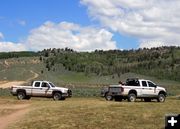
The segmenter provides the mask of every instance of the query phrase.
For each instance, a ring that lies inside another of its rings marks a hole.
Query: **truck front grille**
[[[68,90],[68,96],[71,97],[72,95],[72,91],[70,90]]]

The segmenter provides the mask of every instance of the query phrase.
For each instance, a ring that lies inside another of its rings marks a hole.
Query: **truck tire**
[[[106,93],[105,95],[105,99],[108,101],[112,101],[113,100],[113,96],[109,95],[109,93]]]
[[[26,98],[26,95],[24,91],[21,91],[17,92],[17,98],[18,100],[22,100]]]
[[[128,101],[131,102],[135,102],[136,100],[136,95],[134,93],[130,93],[128,96]]]
[[[62,94],[58,92],[56,92],[53,94],[53,98],[55,101],[63,99],[62,98]]]
[[[165,102],[165,98],[166,98],[164,94],[159,94],[157,100],[159,102]]]

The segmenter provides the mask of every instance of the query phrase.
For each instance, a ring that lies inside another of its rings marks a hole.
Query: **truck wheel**
[[[107,93],[105,95],[105,99],[108,101],[112,101],[113,100],[113,96],[112,96]]]
[[[53,94],[53,98],[55,101],[63,99],[62,98],[62,94],[57,92]]]
[[[20,90],[17,94],[17,98],[18,100],[22,100],[26,98],[26,96],[25,92],[21,91]]]
[[[159,94],[157,100],[159,102],[165,102],[165,95],[163,94]]]
[[[136,100],[136,95],[134,93],[130,93],[128,96],[128,101],[131,102],[135,102]]]

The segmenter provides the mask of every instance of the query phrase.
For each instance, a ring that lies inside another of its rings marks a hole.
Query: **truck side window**
[[[43,82],[41,87],[48,87],[48,84],[44,82]]]
[[[128,80],[126,83],[126,85],[131,86],[140,86],[139,81],[137,80]]]
[[[40,82],[36,82],[35,85],[35,87],[40,87]]]
[[[140,86],[140,85],[139,81],[136,81],[135,84],[135,86]]]
[[[148,81],[149,88],[150,87],[155,87],[155,85],[151,82]]]
[[[146,81],[142,81],[142,85],[143,87],[147,87],[147,85]]]

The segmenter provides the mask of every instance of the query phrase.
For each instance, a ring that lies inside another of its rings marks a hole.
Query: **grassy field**
[[[29,101],[19,101],[14,98],[1,98],[0,101],[1,106],[3,105],[22,104],[27,103],[25,104],[30,104],[30,111],[21,119],[17,122],[9,126],[8,129],[20,129],[18,128],[25,129],[60,129],[113,129],[111,128],[118,129],[164,129],[165,114],[174,113],[180,113],[179,104],[180,106],[180,100],[171,98],[167,99],[166,103],[150,102],[140,102],[130,103],[126,101],[121,102],[117,102],[111,101],[113,102],[106,101],[102,98],[70,98],[64,101],[54,101],[51,99],[33,98]],[[4,115],[11,113],[11,111],[7,111]],[[2,111],[0,108],[0,112],[6,112]]]
[[[146,76],[133,73],[127,73],[123,74],[119,77],[116,75],[100,76],[93,74],[86,76],[85,73],[69,71],[64,68],[61,64],[55,64],[51,70],[52,71],[48,71],[43,62],[39,62],[39,57],[20,57],[22,58],[2,59],[0,61],[0,81],[15,81],[13,80],[30,82],[35,73],[39,76],[34,80],[46,80],[51,81],[58,86],[69,87],[73,93],[73,97],[65,100],[56,102],[51,99],[41,98],[33,98],[28,101],[18,101],[16,97],[12,97],[8,89],[4,89],[0,88],[0,119],[12,114],[19,114],[15,112],[19,112],[21,113],[27,108],[29,109],[26,115],[22,118],[17,117],[18,121],[9,125],[8,129],[113,129],[164,129],[165,114],[174,113],[180,114],[180,83],[175,81],[165,80],[160,80],[153,77]],[[166,88],[169,95],[165,103],[151,102],[144,102],[138,101],[134,103],[130,103],[126,101],[120,102],[113,102],[105,101],[105,99],[100,97],[100,88],[107,85],[114,84],[118,84],[118,80],[124,81],[128,78],[132,77],[148,79],[153,81],[159,85]],[[13,121],[13,119],[9,122]],[[1,129],[1,123],[0,126]]]
[[[14,108],[10,108],[17,105],[26,104],[24,103],[28,103],[30,102],[22,101],[18,101],[14,98],[10,97],[6,97],[4,96],[2,97],[1,95],[0,102],[0,117],[8,115],[12,113],[13,113],[19,109]]]

